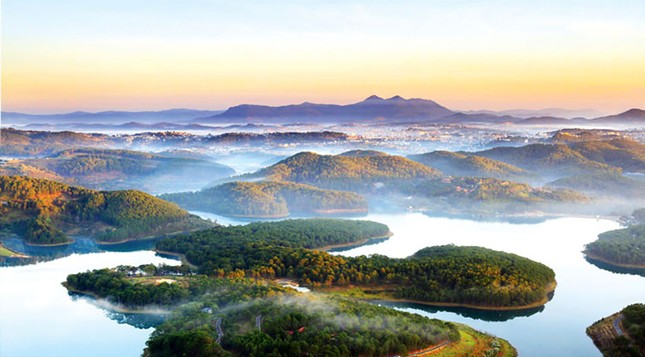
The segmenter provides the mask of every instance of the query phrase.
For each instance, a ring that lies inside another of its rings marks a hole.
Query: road
[[[623,319],[623,315],[621,314],[620,314],[614,319],[613,324],[613,326],[616,332],[619,336],[623,336],[624,334],[624,333],[620,325],[620,324]]]
[[[216,329],[218,336],[216,343],[221,344],[221,340],[224,335],[224,334],[221,327],[222,319],[221,317],[217,319],[216,324]]]

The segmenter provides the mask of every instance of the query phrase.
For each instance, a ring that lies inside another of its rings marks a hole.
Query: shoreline
[[[547,286],[547,295],[538,301],[529,304],[516,306],[499,306],[481,305],[465,303],[437,302],[432,302],[401,298],[389,297],[373,297],[375,298],[363,297],[357,298],[358,300],[367,301],[377,301],[399,303],[409,303],[437,307],[461,307],[475,310],[490,311],[511,311],[531,309],[543,306],[551,300],[548,295],[554,292],[558,282],[553,282]],[[318,290],[326,293],[326,289]]]
[[[147,311],[143,310],[124,307],[117,305],[98,295],[90,291],[85,291],[74,289],[69,287],[66,282],[61,283],[69,292],[93,298],[95,303],[94,305],[100,308],[115,312],[121,313],[134,314],[140,314],[144,315],[148,314],[153,315],[168,315],[172,312],[169,310],[164,310],[152,312]]]
[[[158,254],[160,254],[178,257],[182,264],[184,264],[188,266],[192,269],[197,270],[198,268],[199,267],[189,262],[185,256],[185,254],[173,252],[154,249],[152,250]]]
[[[371,237],[363,238],[357,241],[332,245],[325,246],[317,248],[311,248],[311,250],[327,251],[332,249],[358,247],[370,242],[370,241],[389,238],[394,235],[390,230],[384,235],[375,236]]]
[[[645,264],[641,265],[633,264],[626,264],[618,263],[608,260],[605,258],[596,255],[592,253],[588,253],[587,251],[582,251],[582,252],[585,256],[585,258],[601,262],[618,268],[635,269],[641,269],[645,270]]]
[[[70,245],[76,242],[75,241],[74,238],[67,242],[58,243],[42,244],[27,242],[23,237],[22,239],[24,240],[24,244],[29,246],[36,247],[55,247],[69,245]]]

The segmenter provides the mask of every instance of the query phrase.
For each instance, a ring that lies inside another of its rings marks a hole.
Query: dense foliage
[[[320,354],[333,356],[350,355],[379,356],[407,353],[446,341],[457,341],[460,335],[453,324],[365,303],[338,298],[322,297],[311,294],[304,296],[271,283],[247,279],[210,278],[203,275],[192,275],[185,266],[179,267],[145,265],[140,267],[123,266],[113,269],[104,269],[69,275],[64,285],[71,291],[87,292],[116,304],[132,308],[156,306],[175,309],[173,315],[150,336],[144,356],[175,356],[182,355],[201,356],[234,355],[252,356]],[[178,303],[186,303],[176,309]]]
[[[635,349],[642,355],[645,354],[645,304],[641,303],[633,304],[626,307],[620,312],[624,315],[623,325],[634,344]]]
[[[441,173],[428,167],[400,156],[388,155],[320,155],[310,152],[302,152],[279,162],[252,175],[254,177],[266,177],[272,180],[281,181],[288,181],[307,184],[323,188],[356,191],[370,191],[374,189],[374,184],[394,184],[399,181],[403,180],[424,179],[438,177]]]
[[[53,244],[69,241],[62,232],[72,228],[83,228],[87,233],[92,234],[102,241],[118,241],[154,235],[161,235],[211,226],[207,222],[190,215],[175,205],[139,191],[96,191],[70,186],[52,181],[15,176],[0,176],[0,225],[7,227],[23,235],[28,242],[39,244]]]
[[[309,355],[342,356],[352,355],[381,356],[404,354],[449,340],[459,340],[459,334],[454,325],[448,323],[365,303],[335,298],[325,298],[310,294],[301,296],[285,291],[272,290],[269,286],[260,286],[248,280],[229,280],[217,279],[222,285],[195,302],[186,305],[155,331],[148,341],[144,356],[176,356],[190,351],[192,355],[288,356]]]
[[[367,212],[367,202],[364,198],[357,194],[349,192],[321,189],[311,186],[286,182],[231,182],[194,192],[189,192],[161,195],[163,199],[174,202],[187,209],[200,210],[211,212],[223,215],[253,217],[280,217],[292,214],[319,214],[345,212]]]
[[[577,151],[564,144],[531,144],[520,147],[499,147],[474,153],[477,155],[504,162],[519,167],[528,171],[539,173],[542,177],[555,178],[577,175],[607,172],[620,172],[620,169],[587,158]]]
[[[599,235],[597,240],[586,245],[585,253],[591,255],[592,258],[597,257],[614,264],[621,265],[633,265],[645,267],[645,225],[634,225],[627,228],[609,231]]]
[[[565,188],[600,196],[616,196],[626,198],[631,198],[645,203],[645,195],[642,193],[645,192],[645,180],[631,178],[618,173],[598,173],[594,174],[572,176],[559,179],[549,183],[548,187]]]
[[[512,165],[485,157],[456,152],[442,151],[436,151],[417,155],[412,155],[407,158],[436,169],[448,175],[455,176],[464,176],[487,177],[502,179],[522,179],[530,176],[530,174],[524,170]]]
[[[290,277],[311,288],[339,286],[348,287],[355,285],[365,290],[379,290],[392,297],[434,302],[444,302],[498,306],[517,306],[540,302],[545,298],[554,279],[554,272],[546,266],[515,255],[488,250],[483,248],[450,246],[420,251],[417,255],[407,259],[393,259],[382,256],[347,258],[309,249],[331,244],[329,240],[313,242],[311,237],[318,237],[317,233],[311,233],[307,220],[289,222],[294,230],[289,233],[284,231],[279,223],[257,223],[249,229],[257,233],[244,235],[244,229],[238,227],[218,228],[160,241],[157,245],[157,249],[184,254],[188,261],[199,266],[202,273],[219,276],[244,276],[269,279]],[[321,229],[333,231],[339,225],[333,221],[325,222],[319,220]],[[335,239],[332,244],[341,242]]]
[[[5,165],[2,171],[13,174],[41,178],[62,180],[71,184],[79,184],[89,188],[98,189],[140,189],[152,192],[162,192],[163,190],[190,189],[200,188],[215,179],[229,176],[234,174],[234,169],[208,160],[164,156],[148,153],[128,150],[88,149],[66,149],[44,159],[28,159],[12,161],[10,165]]]
[[[587,328],[587,333],[601,351],[603,356],[612,357],[637,357],[645,355],[645,304],[641,303],[637,303],[625,307],[620,313],[615,314],[608,318],[603,318]],[[616,331],[615,325],[622,325],[623,334],[619,335]]]

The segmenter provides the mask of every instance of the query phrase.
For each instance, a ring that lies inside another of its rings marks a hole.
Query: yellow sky
[[[645,35],[637,16],[631,21],[609,23],[599,17],[543,19],[532,13],[522,22],[506,14],[509,29],[479,18],[477,13],[459,12],[444,4],[443,15],[471,19],[466,25],[443,30],[441,26],[427,25],[423,16],[413,18],[415,7],[406,7],[390,25],[387,15],[391,8],[324,8],[328,14],[290,7],[293,24],[287,25],[262,18],[260,25],[246,26],[238,21],[218,25],[220,32],[203,22],[185,27],[180,17],[170,29],[154,29],[153,24],[168,23],[166,13],[148,15],[151,25],[129,22],[129,13],[117,12],[104,17],[95,13],[103,9],[85,8],[106,23],[90,23],[69,14],[66,22],[17,23],[27,10],[14,1],[8,6],[3,2],[3,24],[2,73],[2,111],[45,112],[164,109],[177,107],[222,109],[241,103],[284,104],[304,102],[351,103],[370,95],[416,97],[432,99],[452,109],[571,108],[591,108],[611,113],[645,105]],[[353,11],[362,16],[351,26],[331,18],[339,11]],[[292,17],[316,13],[317,18],[299,22]],[[252,10],[232,8],[233,13]],[[192,12],[185,17],[194,18],[199,14]]]

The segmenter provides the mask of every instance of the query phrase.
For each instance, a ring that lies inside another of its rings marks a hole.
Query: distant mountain
[[[592,119],[592,122],[596,123],[609,124],[640,124],[645,125],[645,110],[634,108],[622,113],[615,115],[608,116]]]
[[[171,122],[188,122],[198,118],[211,116],[222,112],[220,111],[181,109],[169,109],[171,110],[153,111],[121,111],[87,112],[79,111],[70,113],[58,114],[31,114],[12,112],[2,112],[2,121],[6,124],[48,124],[53,125],[67,123],[80,123],[89,124],[93,123],[112,124],[122,124],[132,122],[150,123]]]
[[[592,109],[574,109],[552,108],[546,108],[544,109],[539,109],[535,110],[527,109],[516,109],[496,111],[486,110],[464,111],[467,114],[488,114],[502,116],[506,115],[523,119],[542,117],[551,117],[564,119],[583,118],[589,118],[598,117],[604,114]]]
[[[220,114],[197,120],[201,123],[226,122],[287,122],[291,121],[314,122],[323,121],[336,122],[359,121],[403,121],[413,119],[434,120],[453,114],[453,112],[431,100],[419,99],[405,99],[399,96],[386,99],[373,95],[360,102],[347,105],[304,103],[296,105],[278,106],[277,107],[246,104],[232,107]]]

